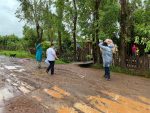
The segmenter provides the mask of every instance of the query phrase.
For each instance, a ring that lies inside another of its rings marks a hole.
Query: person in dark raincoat
[[[38,45],[37,43],[36,50],[36,60],[38,64],[38,68],[41,68],[42,56],[42,46],[40,42]]]

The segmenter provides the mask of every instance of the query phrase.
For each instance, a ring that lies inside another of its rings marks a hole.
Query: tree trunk
[[[93,33],[92,36],[92,40],[94,43],[92,45],[92,51],[93,59],[94,63],[97,63],[97,52],[95,46],[96,48],[95,37],[95,33]]]
[[[101,58],[100,55],[100,50],[98,46],[99,40],[99,36],[98,38],[99,34],[99,22],[98,24],[99,16],[99,9],[101,1],[102,0],[95,0],[95,5],[94,9],[95,7],[94,14],[94,26],[95,30],[94,34],[96,35],[93,35],[93,39],[94,43],[93,48],[93,57],[94,63],[100,63]]]
[[[58,34],[59,46],[59,56],[61,56],[62,52],[62,40],[61,35],[61,31],[58,30]]]
[[[38,23],[36,23],[36,27],[37,35],[37,44],[41,42],[39,40],[40,38],[40,31],[39,30],[40,28]]]
[[[127,5],[126,0],[120,0],[121,8],[121,16],[120,14],[121,18],[120,22],[121,30],[120,35],[121,41],[120,50],[121,62],[121,66],[124,67],[126,66],[126,61],[125,63],[126,59],[125,54],[126,40],[125,39],[127,38],[126,25],[127,18],[126,5]]]
[[[42,41],[43,31],[42,27],[41,29],[38,22],[36,22],[36,26],[37,36],[37,43],[41,43]]]
[[[74,61],[78,60],[77,59],[76,45],[76,32],[77,18],[77,11],[76,0],[73,0],[74,12],[73,25],[73,33],[74,47]]]
[[[42,42],[43,32],[43,30],[40,26],[40,35],[39,42]]]
[[[56,9],[58,16],[58,20],[57,18],[58,22],[57,28],[58,30],[58,36],[59,50],[59,56],[63,55],[62,54],[62,42],[63,28],[63,23],[62,25],[63,18],[64,6],[64,2],[66,1],[62,0],[58,0],[56,4],[57,10]]]

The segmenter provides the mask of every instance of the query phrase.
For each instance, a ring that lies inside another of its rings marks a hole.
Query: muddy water
[[[104,73],[99,70],[89,69],[85,69],[72,65],[56,65],[56,75],[50,76],[45,73],[46,68],[38,69],[36,67],[35,62],[27,62],[27,60],[21,60],[13,59],[13,61],[9,60],[0,57],[0,113],[82,113],[142,113],[150,113],[150,96],[147,94],[150,94],[149,90],[150,82],[148,79],[144,79],[136,77],[124,76],[117,75],[117,73],[114,74],[111,81],[105,81],[102,76]],[[19,97],[16,97],[19,93]]]
[[[19,90],[18,92],[14,87],[7,85],[3,86],[5,87],[0,88],[0,108],[5,106],[6,102],[10,99],[18,95],[19,94]]]
[[[3,113],[3,108],[0,108],[0,113]]]
[[[0,88],[0,113],[3,113],[3,109],[5,105],[5,102],[9,100],[8,99],[12,98],[14,95],[11,91],[9,87],[7,86],[5,87]]]
[[[20,92],[19,89],[15,86],[12,85],[17,82],[15,81],[19,81],[18,80],[12,73],[11,75],[11,72],[16,71],[20,72],[24,71],[21,66],[16,65],[12,64],[8,58],[3,56],[0,56],[0,113],[4,113],[6,107],[8,103],[12,98],[16,97],[21,94],[21,90]]]

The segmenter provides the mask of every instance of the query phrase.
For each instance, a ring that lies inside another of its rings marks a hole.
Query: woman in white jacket
[[[107,79],[105,80],[110,80],[110,66],[112,62],[113,54],[112,49],[114,46],[112,41],[107,39],[103,42],[100,42],[99,45],[100,49],[101,47],[102,52],[103,66],[105,70],[105,72],[104,77]]]

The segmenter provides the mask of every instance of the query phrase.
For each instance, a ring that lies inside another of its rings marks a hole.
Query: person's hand
[[[113,41],[111,39],[107,39],[103,42],[106,42],[108,44],[113,44]]]
[[[102,42],[104,41],[99,39],[100,44]]]

